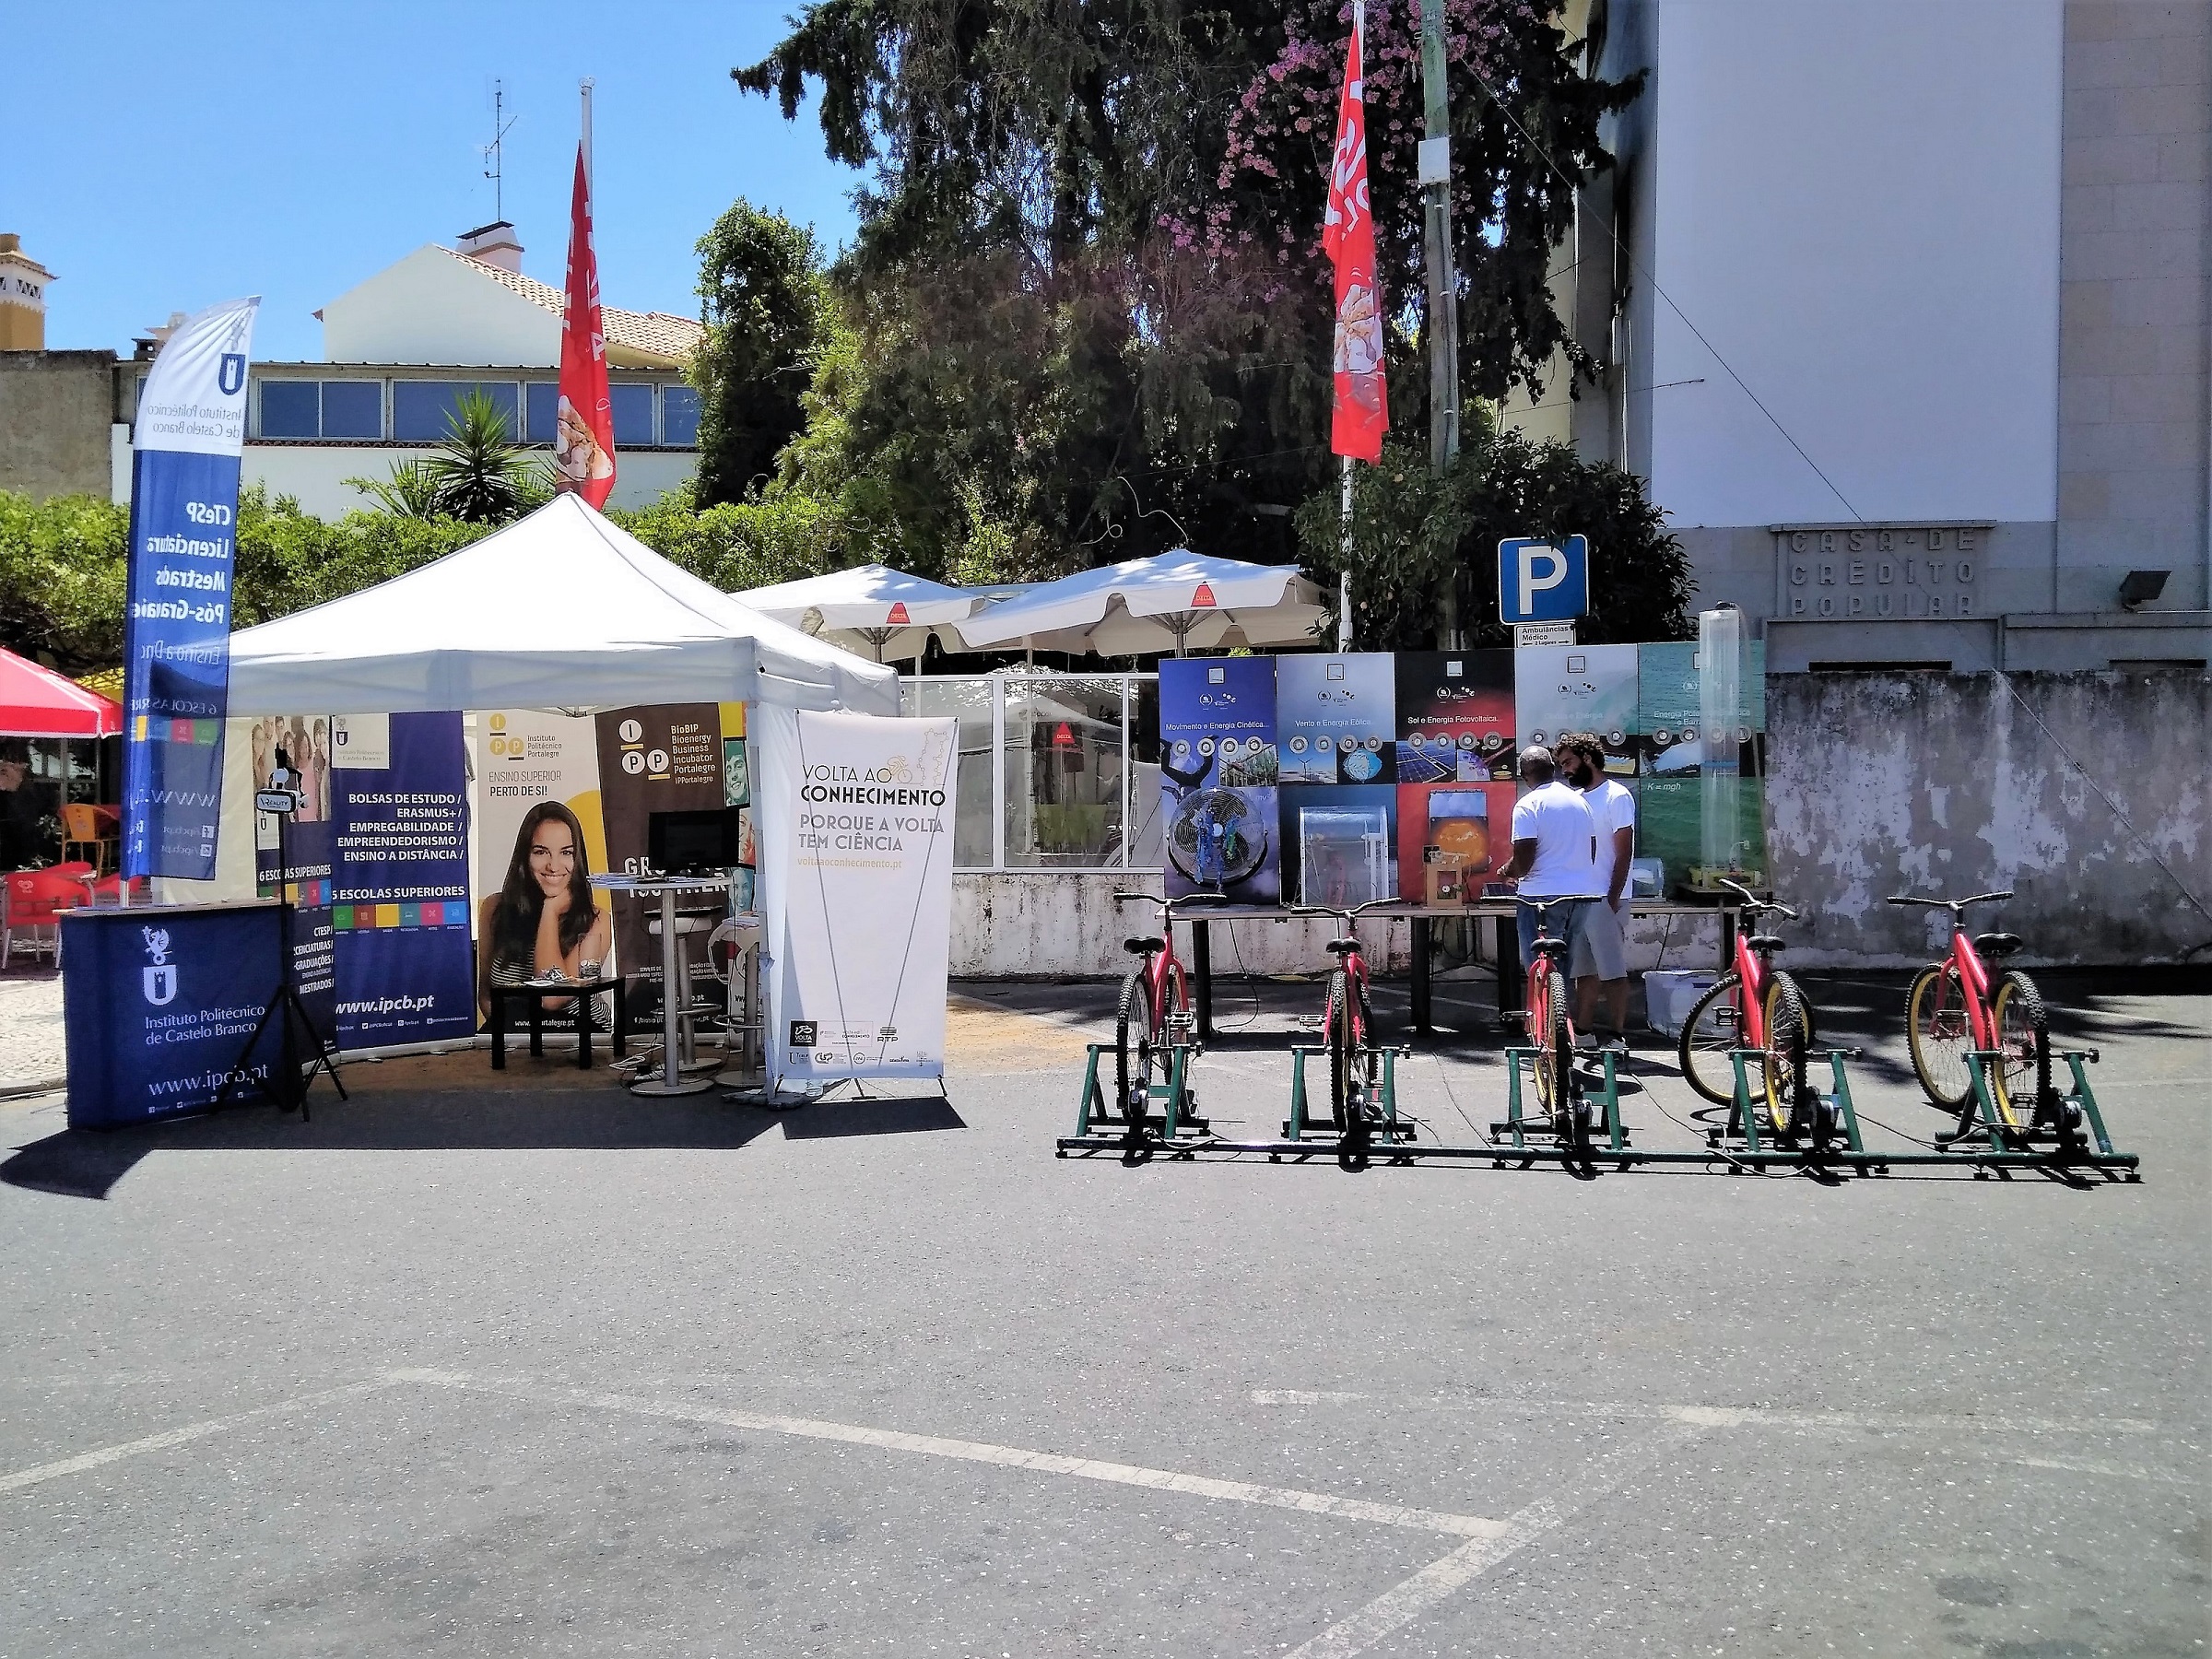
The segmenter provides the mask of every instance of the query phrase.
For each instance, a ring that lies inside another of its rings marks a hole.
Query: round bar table
[[[730,880],[726,875],[648,877],[610,874],[591,877],[593,888],[644,898],[659,897],[662,929],[664,1064],[660,1077],[641,1078],[629,1085],[633,1095],[673,1096],[704,1092],[718,1087],[712,1077],[685,1077],[679,1065],[679,1011],[677,1005],[678,972],[676,899],[679,893],[728,892]]]

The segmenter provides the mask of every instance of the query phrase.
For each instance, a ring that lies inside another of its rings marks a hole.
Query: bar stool
[[[697,1018],[701,1012],[712,1012],[712,1005],[695,1006],[693,993],[692,960],[681,943],[686,936],[711,934],[721,912],[678,912],[675,920],[678,942],[676,957],[679,980],[674,993],[677,999],[678,1067],[683,1072],[718,1071],[724,1063],[721,1058],[702,1059],[697,1055]],[[662,923],[658,914],[648,917],[648,935],[657,940],[662,935]],[[668,987],[663,986],[664,996],[671,994]]]

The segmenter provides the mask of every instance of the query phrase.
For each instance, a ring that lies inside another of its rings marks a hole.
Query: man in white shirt
[[[1537,913],[1528,900],[1566,900],[1549,908],[1545,918],[1551,935],[1568,942],[1571,952],[1580,931],[1581,915],[1602,890],[1597,879],[1597,823],[1583,795],[1559,779],[1553,753],[1538,745],[1521,750],[1518,771],[1526,791],[1513,807],[1511,823],[1513,854],[1500,875],[1506,882],[1519,881],[1517,914],[1522,964],[1529,966],[1537,932]]]
[[[1594,733],[1574,733],[1561,738],[1555,754],[1565,782],[1581,792],[1591,808],[1597,831],[1597,881],[1602,900],[1588,907],[1571,969],[1575,977],[1578,1030],[1590,1032],[1599,992],[1603,991],[1612,1028],[1605,1039],[1612,1046],[1625,1047],[1628,990],[1623,929],[1629,877],[1634,853],[1635,801],[1631,792],[1605,774],[1605,749]]]

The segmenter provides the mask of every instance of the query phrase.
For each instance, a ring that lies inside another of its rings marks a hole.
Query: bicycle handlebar
[[[1172,898],[1143,892],[1116,892],[1112,897],[1116,906],[1128,902],[1145,902],[1158,904],[1170,912],[1181,906],[1198,904],[1227,905],[1236,902],[1226,896],[1207,893],[1194,894]]]
[[[1342,919],[1348,924],[1353,917],[1371,910],[1404,904],[1405,900],[1396,896],[1387,896],[1365,901],[1349,909],[1320,905],[1294,905],[1287,907],[1292,913],[1305,915],[1325,915]]]
[[[1794,921],[1799,914],[1793,908],[1775,900],[1762,900],[1746,887],[1723,877],[1719,884],[1742,895],[1744,902],[1735,908],[1757,913],[1774,912]]]
[[[1903,895],[1889,896],[1886,901],[1893,905],[1947,909],[1956,916],[1967,907],[1983,902],[2007,900],[2015,896],[2014,890],[2008,889],[1980,894],[1960,900],[1948,900]]]

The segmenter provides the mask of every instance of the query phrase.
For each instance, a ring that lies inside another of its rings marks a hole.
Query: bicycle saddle
[[[2023,940],[2018,935],[1998,931],[1975,935],[1974,943],[1979,953],[1990,957],[2001,957],[2015,953],[2023,947]]]
[[[1752,935],[1746,939],[1747,947],[1754,952],[1765,953],[1778,951],[1785,948],[1785,942],[1778,936],[1768,935]]]
[[[1359,948],[1359,943],[1356,939],[1347,937],[1332,940],[1325,946],[1328,952],[1340,958]]]
[[[1157,936],[1132,936],[1124,939],[1124,949],[1131,954],[1147,955],[1165,949],[1164,940]]]

